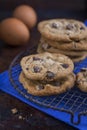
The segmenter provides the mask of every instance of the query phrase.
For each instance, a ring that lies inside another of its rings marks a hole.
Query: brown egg
[[[29,29],[35,26],[35,25],[37,21],[37,16],[35,11],[32,7],[25,5],[21,5],[19,6],[15,9],[13,13],[13,17],[20,19],[22,22],[25,22],[23,23],[27,25]]]
[[[29,31],[27,27],[24,23],[19,20],[15,18],[9,18],[7,19],[6,19],[2,21],[0,26],[1,38],[2,40],[10,45],[19,45],[26,44],[28,41],[30,37],[30,35]]]

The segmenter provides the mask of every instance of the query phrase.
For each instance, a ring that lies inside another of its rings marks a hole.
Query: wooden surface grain
[[[68,125],[61,121],[55,119],[39,111],[32,107],[27,105],[15,98],[1,91],[0,92],[0,130],[74,130],[76,129]],[[6,45],[7,44],[0,41],[0,72],[1,73],[9,68],[10,63],[11,63],[15,56],[25,49],[28,48],[29,48],[39,43],[40,35],[38,31],[36,26],[35,28],[31,30],[31,37],[27,45],[18,47],[14,47]],[[58,12],[57,8],[52,10],[50,9],[53,8],[55,8],[55,4],[53,7],[51,7],[52,3],[51,4],[51,5],[48,3],[50,5],[49,9],[45,6],[43,1],[42,0],[43,5],[43,9],[41,11],[39,7],[37,10],[36,9],[38,16],[38,22],[41,20],[50,18],[63,17],[70,18],[74,18],[79,19],[84,21],[86,18],[86,17],[82,10],[82,13],[80,10],[75,12],[76,11],[71,10],[71,11],[67,13],[67,9],[66,11],[60,10]],[[0,2],[3,4],[0,4],[1,8],[0,9],[0,20],[4,19],[5,18],[13,16],[11,11],[14,6],[18,4],[18,1],[16,4],[14,0],[12,3],[13,6],[11,8],[11,1],[9,0],[10,5],[6,5],[6,1],[5,0],[1,1]],[[34,5],[36,7],[40,5],[41,4],[39,0],[38,1],[38,3],[32,3],[31,1],[31,5]],[[15,108],[17,109],[17,113],[13,114],[11,110]],[[8,9],[8,13],[7,11]],[[1,6],[2,5],[4,6]],[[48,9],[45,9],[46,8]]]

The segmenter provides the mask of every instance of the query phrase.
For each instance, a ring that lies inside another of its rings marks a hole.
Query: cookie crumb
[[[20,114],[18,118],[20,119],[24,119],[23,118]]]
[[[25,120],[25,117],[23,117],[23,120]]]
[[[19,111],[15,108],[14,108],[10,110],[12,111],[11,112],[14,114],[15,114]]]
[[[29,115],[32,117],[32,114]]]

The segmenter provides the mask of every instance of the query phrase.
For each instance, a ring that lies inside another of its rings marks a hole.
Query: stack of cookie
[[[29,93],[33,95],[41,96],[59,94],[64,92],[68,89],[72,88],[74,85],[75,80],[75,76],[73,72],[74,66],[72,60],[66,56],[62,54],[57,54],[45,52],[44,53],[38,54],[27,56],[22,58],[21,63],[22,71],[19,77],[19,81],[23,84],[24,87],[28,92]]]
[[[76,20],[66,19],[52,19],[54,20],[49,20],[43,21],[38,24],[38,29],[41,34],[40,44],[39,44],[37,52],[40,53],[47,51],[48,52],[55,53],[59,53],[69,56],[72,60],[74,62],[78,62],[84,59],[87,55],[87,27],[81,22]]]

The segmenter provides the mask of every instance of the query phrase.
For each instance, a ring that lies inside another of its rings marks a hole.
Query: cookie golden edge
[[[46,20],[39,22],[37,27],[39,32],[40,32],[42,36],[46,37],[48,39],[58,41],[65,41],[70,42],[77,39],[78,40],[85,39],[83,38],[87,37],[87,28],[82,21],[77,20],[73,19],[49,19],[47,20]],[[80,27],[80,25],[84,26],[85,29],[82,33],[81,35],[78,31],[79,34],[75,33],[74,35],[70,36],[66,35],[66,32],[65,35],[61,36],[60,32],[58,35],[54,35],[48,32],[50,31],[44,28],[44,26],[48,23],[52,22],[53,21],[61,21],[59,22],[64,21],[69,22],[73,23],[71,22],[79,24]]]
[[[40,90],[36,89],[36,85],[33,83],[34,82],[26,78],[24,74],[23,73],[22,71],[19,76],[19,82],[23,85],[24,89],[26,89],[28,93],[33,95],[36,96],[47,96],[60,94],[65,92],[70,89],[74,87],[75,80],[76,78],[74,73],[73,75],[73,73],[68,76],[67,79],[63,85],[59,87],[55,87],[49,84],[44,87],[45,89]]]

